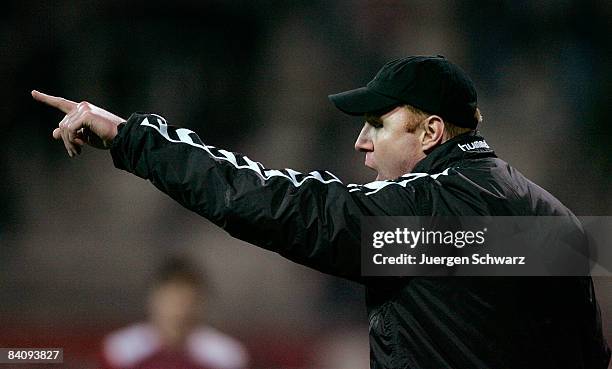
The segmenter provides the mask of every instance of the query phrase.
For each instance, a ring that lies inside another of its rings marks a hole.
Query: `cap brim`
[[[387,110],[401,103],[398,100],[379,94],[365,87],[327,96],[331,102],[340,110],[349,115],[360,115]]]

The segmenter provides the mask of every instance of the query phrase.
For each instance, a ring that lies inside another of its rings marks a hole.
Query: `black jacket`
[[[542,368],[604,369],[609,361],[610,352],[601,331],[601,321],[591,279],[587,277],[531,278],[449,278],[365,278],[360,275],[360,219],[364,216],[405,215],[571,215],[570,211],[551,195],[498,158],[476,132],[459,136],[438,147],[417,165],[413,172],[392,181],[380,181],[362,185],[346,185],[328,171],[301,173],[289,169],[270,170],[244,156],[205,145],[194,132],[167,125],[164,119],[156,115],[134,114],[120,129],[111,150],[115,166],[147,179],[178,202],[222,227],[233,236],[277,253],[291,260],[326,273],[354,280],[365,284],[369,326],[372,368],[457,369],[511,369]]]

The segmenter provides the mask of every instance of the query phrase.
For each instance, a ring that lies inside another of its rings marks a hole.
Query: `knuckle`
[[[83,110],[87,111],[91,109],[91,103],[90,103],[86,101],[81,101],[81,102],[77,104],[77,106],[79,110]]]

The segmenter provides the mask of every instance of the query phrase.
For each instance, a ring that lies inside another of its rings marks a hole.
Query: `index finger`
[[[58,109],[65,113],[69,113],[71,111],[75,108],[77,104],[73,101],[59,97],[48,95],[40,92],[34,89],[31,93],[33,98],[38,101],[42,102]]]

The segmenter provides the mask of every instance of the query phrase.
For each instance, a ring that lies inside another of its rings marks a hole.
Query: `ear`
[[[423,151],[427,153],[443,142],[444,132],[444,122],[442,118],[436,115],[431,115],[433,116],[428,117],[423,124],[423,132],[421,142]]]

